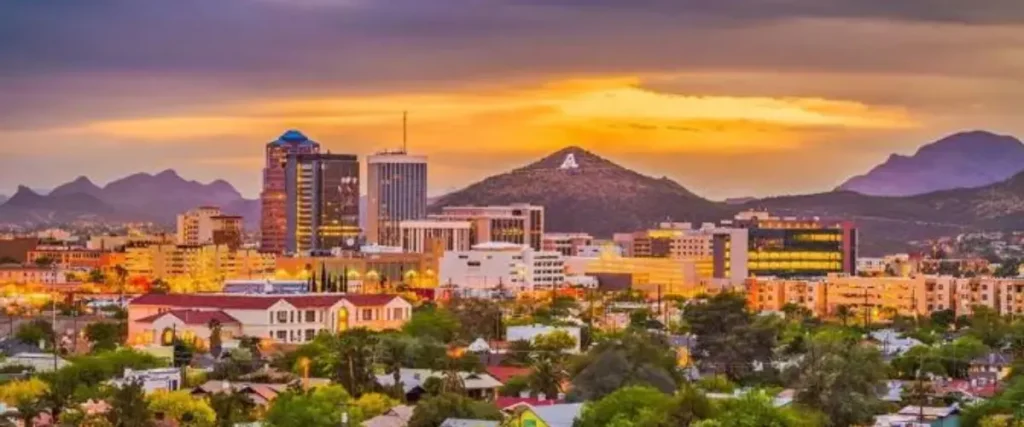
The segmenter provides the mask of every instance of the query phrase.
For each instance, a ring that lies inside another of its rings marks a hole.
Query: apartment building
[[[174,335],[208,346],[213,321],[221,325],[223,339],[227,341],[243,336],[260,337],[275,343],[298,344],[309,342],[321,331],[337,332],[355,328],[364,328],[377,331],[401,328],[412,316],[412,305],[397,295],[355,295],[333,294],[297,295],[165,294],[147,294],[134,299],[128,304],[128,343],[132,345],[170,345]]]
[[[238,216],[224,215],[220,208],[213,206],[203,206],[181,214],[177,215],[176,242],[181,245],[193,245],[222,244],[237,247],[241,245],[242,229],[242,217]]]
[[[542,249],[545,251],[555,251],[560,253],[564,256],[582,256],[581,251],[588,247],[593,245],[595,239],[590,234],[584,233],[543,233]]]
[[[321,257],[277,257],[274,277],[278,279],[296,279],[305,280],[312,276],[320,277],[324,275],[344,282],[351,291],[360,290],[364,292],[383,292],[384,289],[395,288],[403,284],[413,288],[435,288],[438,284],[439,255],[432,252],[416,253],[389,253],[345,252],[343,256]]]
[[[251,249],[233,249],[227,245],[150,245],[125,248],[125,267],[131,276],[137,276],[166,279],[178,277],[192,277],[223,281],[225,279],[262,277],[273,273],[276,257],[272,254]]]

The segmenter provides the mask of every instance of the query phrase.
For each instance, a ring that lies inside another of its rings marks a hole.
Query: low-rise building
[[[89,270],[98,268],[102,265],[101,258],[105,251],[87,249],[79,247],[67,246],[39,246],[28,252],[27,257],[29,263],[38,263],[42,260],[51,260],[53,265],[66,269],[72,269]]]
[[[453,287],[463,294],[484,295],[497,289],[524,292],[539,290],[550,290],[565,284],[565,270],[564,259],[560,253],[552,251],[535,251],[524,245],[499,242],[477,244],[471,251],[456,251],[446,252],[440,261],[440,280],[443,285]]]
[[[584,233],[545,233],[543,236],[542,250],[559,252],[564,256],[581,256],[580,251],[585,248],[592,246],[594,239],[590,234]]]
[[[420,253],[439,249],[443,251],[468,251],[473,244],[472,233],[472,224],[468,221],[420,220],[407,220],[399,222],[400,241],[404,251]]]
[[[128,307],[128,343],[135,345],[170,345],[175,335],[189,339],[201,344],[208,344],[213,321],[221,324],[222,339],[231,339],[242,336],[260,337],[278,343],[303,343],[311,341],[320,330],[334,332],[357,328],[365,328],[373,330],[400,329],[411,317],[412,305],[397,295],[356,295],[334,294],[288,295],[174,294],[147,294],[130,301]]]
[[[498,389],[504,385],[488,373],[462,372],[457,372],[464,385],[464,389],[467,396],[474,399],[492,401],[498,397]],[[406,397],[406,402],[415,403],[426,391],[423,387],[425,382],[430,378],[442,379],[446,373],[442,371],[435,371],[424,369],[414,369],[400,368],[399,373],[399,379]],[[376,382],[383,387],[387,388],[395,385],[393,374],[376,375]]]
[[[175,391],[179,389],[183,383],[181,369],[175,368],[160,368],[144,370],[134,370],[126,368],[122,377],[111,381],[111,384],[118,387],[138,382],[146,393],[152,393],[159,390],[170,391]]]
[[[55,267],[40,267],[16,265],[0,265],[0,284],[60,284],[67,283],[66,276],[64,271]]]

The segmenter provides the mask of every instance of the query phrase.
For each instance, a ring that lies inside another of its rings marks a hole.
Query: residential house
[[[110,381],[111,385],[119,387],[136,382],[140,383],[143,389],[147,393],[151,393],[159,390],[174,391],[179,389],[183,382],[181,370],[177,368],[161,368],[145,370],[134,370],[126,368],[124,374],[121,378]]]
[[[874,427],[926,427],[947,425],[954,426],[959,425],[959,417],[960,409],[955,405],[948,407],[930,407],[906,406],[896,413],[876,416],[875,419]]]
[[[998,352],[991,352],[971,361],[969,369],[969,377],[972,381],[986,384],[997,383],[1009,376],[1012,364],[1012,357]]]
[[[492,376],[485,373],[457,372],[463,383],[468,397],[479,400],[494,400],[498,395],[498,389],[504,385]],[[406,395],[406,402],[415,403],[425,393],[424,384],[430,378],[442,379],[446,373],[442,371],[435,371],[424,369],[411,369],[401,368],[399,372],[399,380]],[[384,387],[391,387],[395,385],[393,374],[376,375],[377,383]]]
[[[61,369],[71,363],[52,353],[20,353],[9,357],[0,362],[0,366],[24,366],[31,367],[36,373],[49,372]]]
[[[286,391],[294,384],[272,383],[235,382],[212,380],[192,389],[191,394],[195,397],[204,397],[213,394],[226,392],[246,394],[257,406],[264,407],[268,405],[281,393]],[[331,382],[327,379],[309,378],[309,387],[313,388],[326,385]]]
[[[881,329],[883,330],[872,331],[869,336],[871,341],[878,346],[879,350],[886,359],[894,358],[907,352],[909,349],[923,344],[922,342],[914,338],[905,337],[896,331],[891,329]]]
[[[168,345],[175,334],[193,339],[201,344],[207,343],[210,335],[209,323],[215,320],[221,324],[222,340],[243,336],[259,337],[275,343],[299,344],[311,341],[319,331],[335,332],[356,328],[375,330],[400,329],[411,317],[412,305],[397,295],[376,294],[354,295],[336,293],[330,294],[287,295],[183,294],[147,294],[134,299],[128,304],[128,343],[135,345]]]
[[[406,427],[413,414],[414,407],[406,405],[399,405],[376,417],[371,418],[363,422],[362,427]]]
[[[583,403],[574,403],[572,404],[556,404],[552,405],[536,406],[525,404],[516,407],[508,419],[508,427],[572,427],[575,421],[582,413]]]

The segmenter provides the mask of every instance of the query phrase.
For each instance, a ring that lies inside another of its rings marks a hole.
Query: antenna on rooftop
[[[403,145],[402,152],[407,154],[407,111],[403,111],[403,141],[402,139]]]

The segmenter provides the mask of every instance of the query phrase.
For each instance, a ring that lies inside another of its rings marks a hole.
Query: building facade
[[[79,247],[59,246],[38,246],[27,253],[27,261],[30,263],[38,263],[42,259],[51,261],[53,265],[65,269],[91,270],[101,267],[102,263],[102,257],[105,252],[100,250],[92,250]]]
[[[238,248],[241,244],[242,234],[242,217],[238,216],[224,215],[219,207],[209,206],[203,206],[178,215],[177,218],[176,239],[177,244],[184,245],[222,244]]]
[[[586,233],[543,233],[542,249],[545,251],[556,251],[567,257],[570,256],[582,256],[581,251],[594,244],[594,237]]]
[[[658,229],[629,233],[616,233],[613,239],[616,245],[621,248],[624,256],[631,258],[667,258],[677,260],[691,260],[698,269],[697,273],[701,278],[725,280],[734,285],[740,285],[748,276],[748,233],[746,229],[714,226],[714,224],[704,224],[699,228],[695,228],[689,223],[661,223]]]
[[[757,276],[798,277],[823,276],[832,273],[856,274],[857,264],[857,231],[851,222],[843,222],[836,224],[826,224],[818,218],[777,217],[762,211],[749,211],[738,214],[734,221],[725,222],[737,228],[742,228],[748,230],[748,266],[749,274]]]
[[[53,267],[31,267],[19,265],[0,265],[0,284],[58,284],[67,283],[66,276],[63,270]]]
[[[222,326],[222,336],[226,342],[242,336],[261,337],[271,342],[299,344],[309,342],[321,331],[337,332],[355,328],[364,328],[377,331],[401,328],[412,316],[412,305],[397,295],[353,295],[327,294],[283,296],[277,295],[147,294],[134,299],[128,304],[128,343],[132,345],[170,345],[175,334],[203,346],[209,343],[211,322],[215,321]]]
[[[396,289],[402,284],[412,288],[435,288],[438,284],[439,255],[431,252],[415,253],[379,253],[345,252],[343,256],[321,257],[299,257],[277,258],[276,263],[275,278],[280,279],[294,279],[305,280],[311,277],[320,278],[325,275],[336,281],[343,281],[351,291],[374,292]]]
[[[500,242],[525,245],[536,251],[541,251],[543,247],[544,223],[544,207],[526,204],[514,204],[507,206],[452,206],[444,207],[441,214],[432,216],[433,219],[448,221],[467,221],[471,223],[471,233],[470,238],[472,244],[495,242]]]
[[[471,236],[471,223],[467,221],[414,220],[400,222],[401,247],[404,251],[421,253],[435,250],[446,251],[469,251],[472,245]]]
[[[559,252],[551,251],[536,251],[524,245],[500,242],[476,244],[471,251],[451,251],[444,254],[440,262],[440,285],[453,287],[466,294],[484,293],[498,289],[502,289],[514,292],[526,292],[538,290],[550,290],[565,284],[565,260]]]
[[[360,230],[359,223],[359,162],[355,155],[324,154],[290,154],[285,168],[287,217],[286,225],[285,252],[298,253],[336,248],[354,249],[358,247]]]
[[[402,221],[424,219],[427,215],[427,158],[423,156],[410,155],[401,150],[400,152],[383,152],[368,157],[367,164],[368,168],[367,175],[368,184],[366,230],[367,239],[369,243],[387,246],[402,246],[400,225]]]
[[[265,150],[265,166],[263,172],[263,183],[261,195],[261,243],[260,248],[266,251],[280,253],[285,250],[287,226],[287,209],[286,176],[285,172],[289,155],[319,153],[320,145],[296,130],[289,130],[283,134],[276,140],[267,144]]]
[[[207,282],[209,286],[219,286],[225,279],[242,278],[260,278],[273,274],[276,256],[271,253],[258,251],[253,249],[233,249],[226,245],[150,245],[129,247],[125,251],[125,267],[130,276],[138,276],[164,280],[185,279]]]

